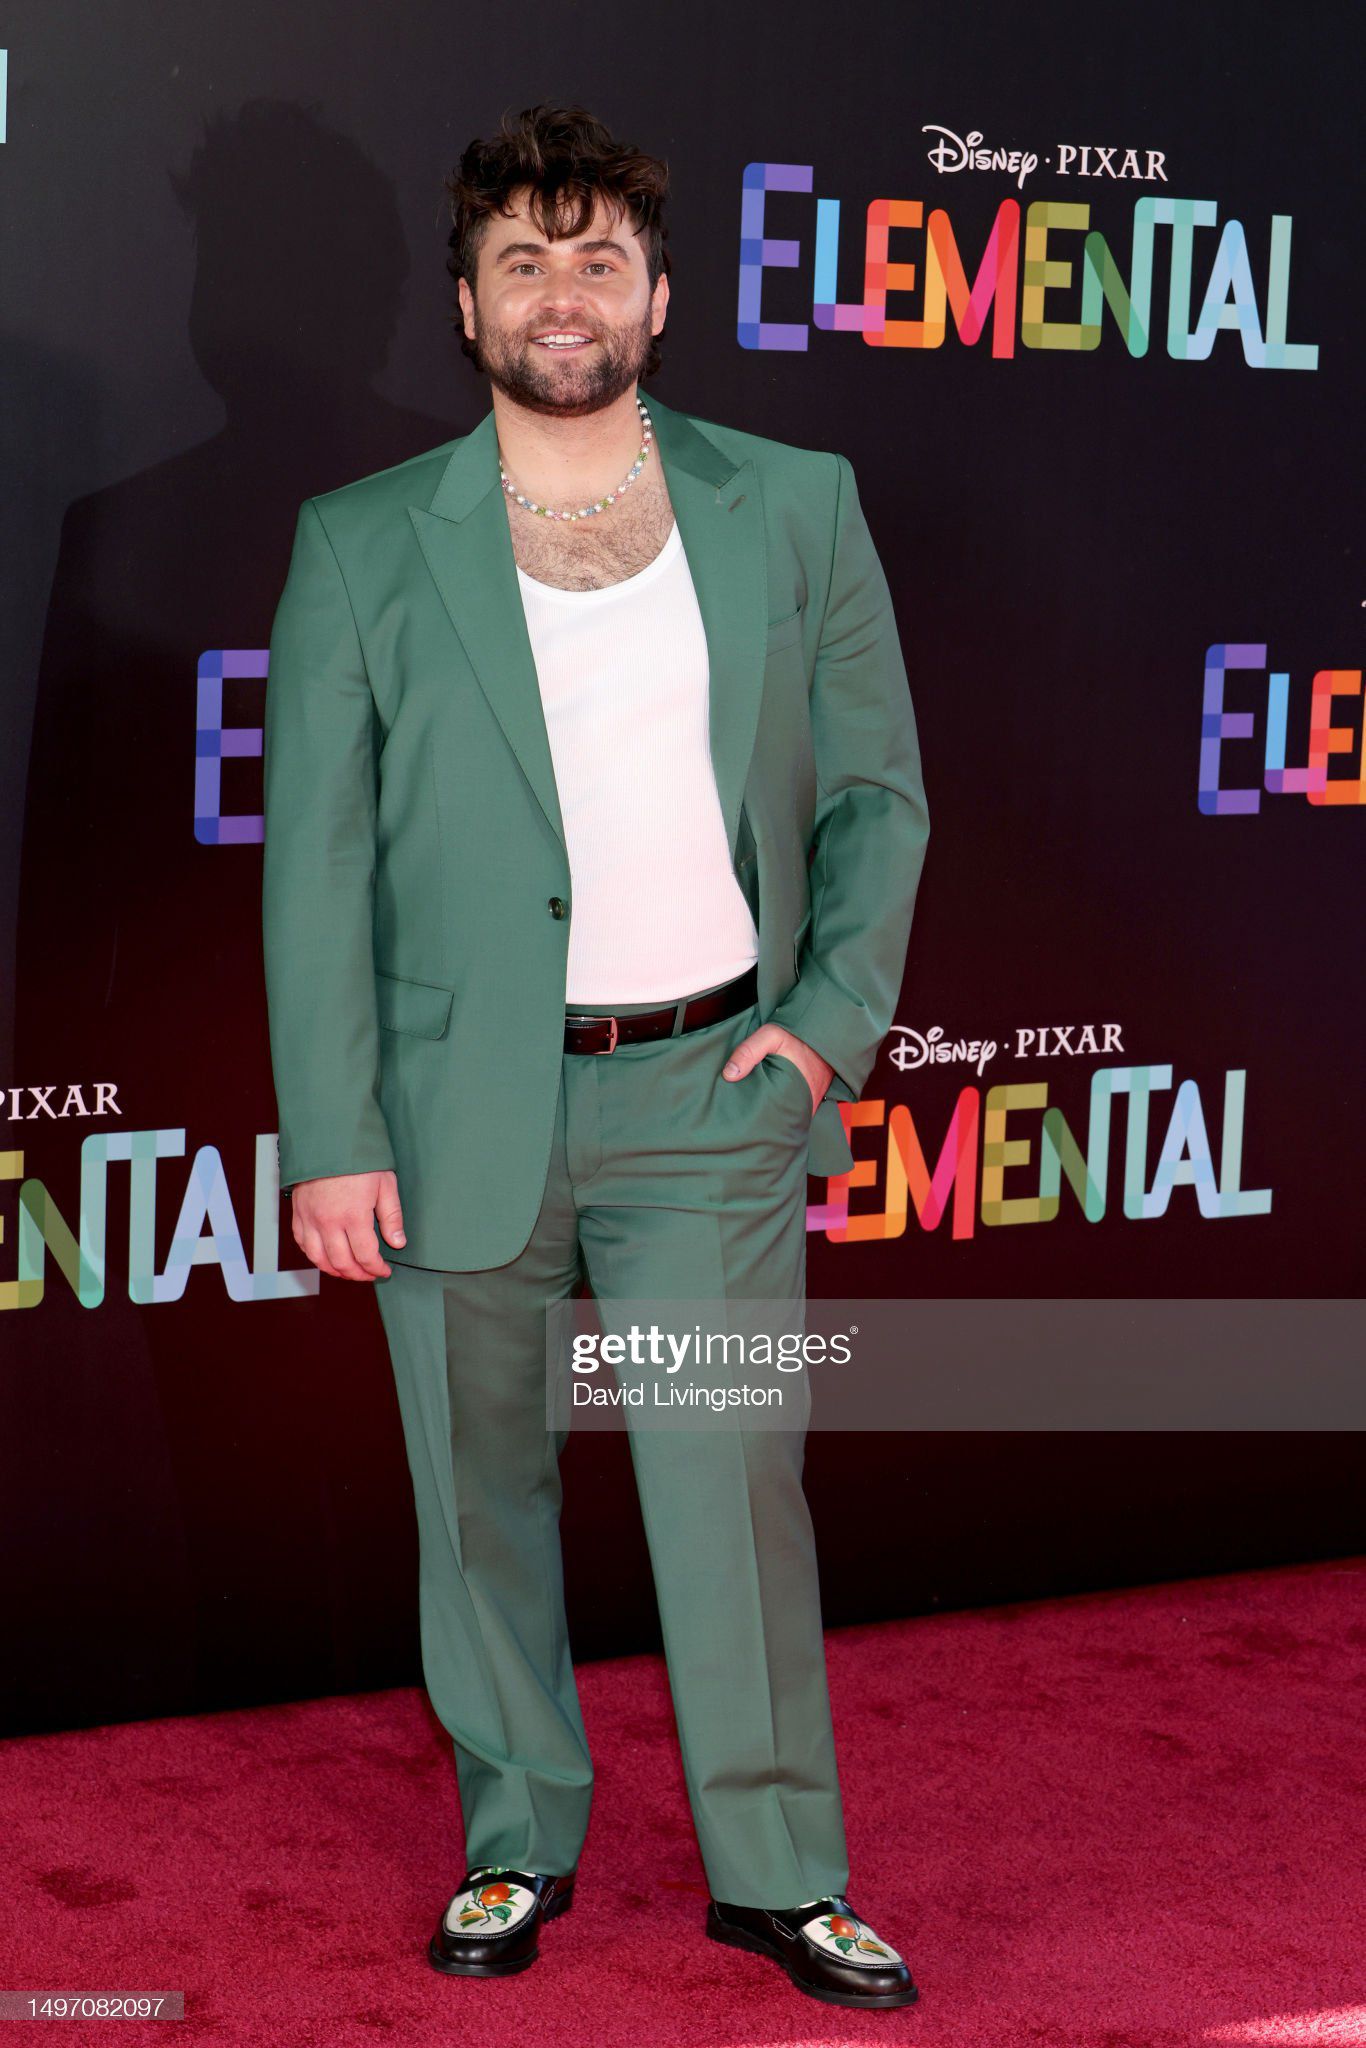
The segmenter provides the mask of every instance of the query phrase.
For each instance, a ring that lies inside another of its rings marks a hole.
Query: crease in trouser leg
[[[654,1577],[684,1776],[711,1895],[735,1904],[775,1907],[845,1889],[848,1867],[826,1676],[814,1534],[801,1478],[804,1431],[713,1427],[694,1431],[675,1426],[630,1428],[630,1447]],[[746,1286],[737,1283],[726,1245],[734,1219],[700,1208],[652,1220],[633,1211],[629,1232],[616,1211],[600,1209],[586,1220],[585,1247],[606,1330],[617,1299],[734,1299],[745,1293],[782,1298],[793,1278],[780,1244],[775,1265],[751,1269]],[[761,1259],[779,1233],[770,1212],[755,1220]],[[650,1230],[662,1248],[659,1266],[649,1264]]]
[[[558,1523],[561,1495],[557,1441],[544,1426],[544,1297],[519,1324],[500,1320],[485,1354],[469,1310],[469,1285],[483,1277],[396,1268],[381,1295],[412,1476],[419,1537],[419,1606],[424,1679],[433,1708],[452,1739],[469,1862],[496,1863],[560,1874],[576,1867],[591,1802],[592,1767],[577,1694],[564,1614]],[[499,1374],[498,1344],[513,1347],[522,1367],[523,1398]]]

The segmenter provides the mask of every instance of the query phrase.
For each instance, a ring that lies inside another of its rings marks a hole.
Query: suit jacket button
[[[567,907],[563,899],[558,896],[552,896],[548,901],[548,907],[552,915],[557,918],[562,918],[566,915]]]

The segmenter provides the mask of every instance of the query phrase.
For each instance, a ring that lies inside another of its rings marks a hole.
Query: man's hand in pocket
[[[726,1080],[737,1080],[746,1075],[768,1054],[777,1054],[787,1059],[801,1071],[811,1091],[813,1115],[826,1094],[834,1069],[821,1055],[790,1031],[779,1025],[764,1023],[736,1047],[722,1070]]]

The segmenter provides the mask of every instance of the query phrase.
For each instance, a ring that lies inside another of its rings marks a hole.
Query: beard
[[[528,338],[536,331],[554,331],[552,323],[540,321],[520,335],[491,332],[480,322],[473,342],[475,363],[508,398],[534,412],[565,418],[588,415],[611,404],[639,380],[653,341],[649,311],[637,327],[602,330],[588,328],[593,345],[564,364],[549,360],[550,352]]]

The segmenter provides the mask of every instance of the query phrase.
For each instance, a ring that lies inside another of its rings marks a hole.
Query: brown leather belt
[[[673,1035],[678,1005],[676,1001],[655,1009],[622,1016],[566,1010],[564,1048],[567,1053],[609,1053],[619,1046]],[[689,999],[683,1011],[678,1033],[695,1030],[735,1014],[751,1006],[757,1000],[757,962],[715,991]]]

